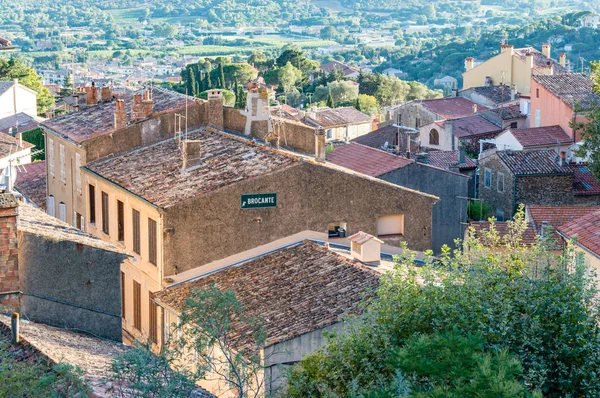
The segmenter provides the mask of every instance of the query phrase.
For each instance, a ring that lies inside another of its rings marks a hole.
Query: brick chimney
[[[472,57],[467,57],[465,60],[465,70],[468,71],[472,70],[474,67],[474,58]]]
[[[559,55],[559,63],[562,67],[566,67],[566,53],[562,52]]]
[[[85,87],[86,97],[86,104],[89,105],[93,105],[97,104],[98,100],[97,91],[97,87],[96,87],[94,82],[92,82],[91,87]]]
[[[551,45],[547,43],[546,43],[542,45],[542,54],[548,58],[550,58],[551,49]]]
[[[137,121],[143,119],[144,119],[144,106],[142,100],[142,94],[134,94],[133,96],[132,107],[131,115],[132,121]]]
[[[106,101],[110,100],[112,97],[112,93],[110,88],[108,87],[102,87],[101,90],[101,99],[103,102]]]
[[[127,114],[126,114],[124,101],[122,99],[118,99],[115,103],[114,122],[114,128],[117,130],[126,127],[127,121]]]
[[[222,128],[224,124],[223,103],[223,94],[221,90],[208,90],[208,123],[214,126]]]
[[[326,138],[325,131],[322,127],[317,129],[315,133],[315,160],[318,162],[325,162],[326,158]]]
[[[142,100],[143,107],[143,111],[144,117],[148,118],[152,117],[153,111],[153,100],[151,96],[151,92],[150,91],[146,89],[143,94],[143,102]]]
[[[0,304],[18,308],[20,303],[20,288],[18,266],[18,239],[17,232],[18,202],[14,195],[10,193],[0,193]]]

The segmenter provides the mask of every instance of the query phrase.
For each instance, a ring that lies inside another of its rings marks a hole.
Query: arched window
[[[429,135],[429,144],[434,145],[439,145],[439,131],[438,133],[437,129],[431,129]]]

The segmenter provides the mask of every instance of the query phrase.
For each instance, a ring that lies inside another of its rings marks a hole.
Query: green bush
[[[474,200],[468,202],[467,208],[468,216],[470,220],[477,221],[484,221],[493,215],[493,210],[491,206],[485,202],[481,200]]]

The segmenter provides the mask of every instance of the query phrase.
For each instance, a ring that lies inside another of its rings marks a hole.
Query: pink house
[[[570,121],[586,122],[585,111],[596,103],[600,101],[600,97],[592,91],[592,82],[586,75],[575,73],[555,75],[533,75],[531,83],[530,114],[530,127],[560,126],[576,143],[581,140],[580,132],[576,132],[570,125]]]

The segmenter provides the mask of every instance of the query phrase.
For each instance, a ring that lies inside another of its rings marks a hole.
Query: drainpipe
[[[517,181],[518,177],[517,176],[513,174],[514,181],[513,192],[513,212],[516,207],[517,197]]]

